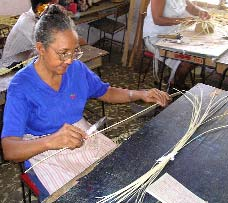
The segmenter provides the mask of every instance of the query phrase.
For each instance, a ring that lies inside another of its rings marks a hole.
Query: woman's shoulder
[[[84,71],[88,69],[88,66],[86,64],[79,60],[75,60],[70,64],[69,69],[69,71]]]
[[[30,63],[23,68],[21,69],[16,73],[11,81],[10,86],[22,86],[27,85],[33,81],[34,79],[34,66],[32,62]]]
[[[31,26],[33,27],[36,24],[37,20],[33,11],[32,10],[31,8],[29,11],[25,12],[22,14],[20,16],[16,23],[13,27],[13,31],[14,30],[29,29],[27,28]]]
[[[26,21],[32,21],[30,20],[35,21],[36,20],[36,16],[31,7],[29,11],[28,9],[28,11],[21,14],[17,22]]]

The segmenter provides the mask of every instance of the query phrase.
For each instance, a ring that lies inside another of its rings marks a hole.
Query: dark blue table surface
[[[191,117],[192,107],[190,103],[182,96],[150,121],[140,130],[134,134],[110,155],[103,160],[93,171],[79,180],[80,182],[59,198],[56,202],[81,203],[93,203],[97,201],[96,197],[104,196],[114,192],[126,186],[148,171],[153,165],[158,158],[159,158],[180,140],[187,130]],[[195,141],[180,151],[176,156],[174,161],[169,162],[161,174],[167,172],[194,193],[203,199],[209,201],[209,203],[228,203],[228,129],[224,129],[209,134]],[[203,108],[206,108],[209,98],[209,94],[214,88],[201,84],[190,90],[195,94],[199,94],[199,87],[203,88],[204,92],[204,103]],[[227,124],[227,117],[209,123],[197,130],[194,136],[206,130],[217,126]],[[147,194],[144,200],[145,203],[152,203],[157,201],[153,197]],[[227,104],[218,114],[220,114],[228,108]],[[228,94],[223,92],[222,95]]]

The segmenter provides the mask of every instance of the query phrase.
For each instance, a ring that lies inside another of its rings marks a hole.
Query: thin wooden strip
[[[138,53],[137,58],[139,58],[138,55],[142,56],[141,55],[142,49],[142,39],[143,27],[144,19],[147,8],[149,1],[147,0],[142,0],[141,3],[139,11],[138,22],[135,36],[134,43],[130,58],[129,62],[128,67],[132,67],[133,62],[135,57],[135,54]]]
[[[132,31],[132,26],[133,18],[135,7],[135,0],[130,0],[130,7],[128,16],[127,31],[125,36],[124,49],[122,59],[122,65],[126,67],[127,65],[128,54],[129,48],[130,34]]]

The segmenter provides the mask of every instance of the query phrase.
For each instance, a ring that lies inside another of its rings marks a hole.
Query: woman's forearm
[[[46,137],[33,140],[22,140],[21,138],[15,137],[7,137],[2,139],[2,144],[4,156],[5,159],[8,160],[16,162],[22,162],[38,154],[48,150],[49,149],[48,145],[48,141],[49,137],[48,136]]]
[[[154,88],[147,90],[132,90],[124,89],[120,88],[110,87],[104,96],[100,97],[99,99],[106,102],[111,103],[124,103],[131,102],[139,100],[150,103],[157,103],[162,106],[167,106],[170,101],[171,98],[170,97],[167,93]]]
[[[181,23],[185,18],[171,18],[160,16],[158,17],[153,17],[154,24],[161,26],[168,26],[177,25]]]
[[[164,15],[163,14],[166,2],[165,0],[151,0],[151,10],[154,23],[155,24],[161,26],[168,26],[175,25],[179,24],[182,19],[183,21],[183,18],[174,18],[164,17]]]
[[[49,150],[56,150],[64,148],[73,149],[78,148],[82,146],[84,141],[88,138],[87,137],[86,133],[81,129],[70,124],[65,123],[59,130],[47,136],[43,136],[43,137],[31,140],[24,140],[20,137],[10,136],[12,137],[6,137],[2,139],[2,145],[5,159],[7,160],[11,160],[17,162],[25,161],[26,160],[36,155],[46,151]]]
[[[144,91],[140,90],[131,90],[119,88],[113,87],[109,87],[109,88],[105,95],[99,98],[99,99],[108,103],[114,103],[112,104],[120,103],[124,103],[136,101],[142,99],[142,95]]]
[[[203,12],[203,9],[193,4],[191,1],[188,0],[186,1],[187,5],[186,9],[191,15],[198,16],[199,16],[199,14],[202,10]]]

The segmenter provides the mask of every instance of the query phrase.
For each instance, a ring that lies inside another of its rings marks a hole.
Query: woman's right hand
[[[207,20],[211,18],[210,14],[205,10],[202,10],[202,8],[199,12],[199,17],[203,20]]]
[[[70,149],[73,149],[81,147],[83,145],[84,141],[88,137],[84,131],[79,128],[69,124],[64,124],[59,130],[51,135],[50,138],[51,139],[49,143],[48,144],[50,149],[59,149],[67,147]]]

